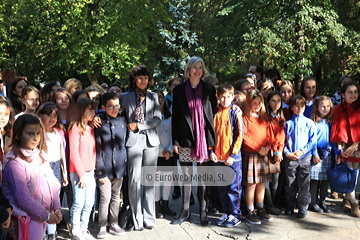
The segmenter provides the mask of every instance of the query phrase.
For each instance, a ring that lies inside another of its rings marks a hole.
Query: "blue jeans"
[[[71,209],[72,213],[71,219],[72,227],[72,233],[77,236],[81,236],[82,232],[87,230],[88,226],[89,219],[93,205],[94,205],[94,201],[96,186],[94,171],[88,171],[84,176],[86,183],[86,188],[82,189],[77,185],[79,181],[79,176],[75,173],[70,173],[70,177],[73,190],[74,199],[73,204]]]

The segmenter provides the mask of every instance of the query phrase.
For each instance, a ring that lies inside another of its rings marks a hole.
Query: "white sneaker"
[[[87,240],[95,240],[95,239],[90,233],[87,229],[86,231],[84,231],[82,235],[82,239]]]
[[[99,239],[103,239],[106,238],[107,234],[107,231],[106,226],[102,226],[104,227],[100,227],[99,231],[97,235],[98,240]]]
[[[119,236],[126,234],[124,233],[126,232],[117,225],[119,224],[113,224],[115,223],[111,224],[110,229],[109,227],[109,232],[114,235]]]

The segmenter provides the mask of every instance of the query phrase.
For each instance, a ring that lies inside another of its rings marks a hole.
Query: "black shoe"
[[[297,218],[305,218],[307,214],[307,210],[305,208],[301,207],[299,207],[297,215]]]
[[[151,230],[155,227],[152,225],[148,225],[144,224],[144,227],[147,229]]]
[[[165,214],[172,216],[176,216],[176,212],[171,210],[168,205],[168,201],[163,200],[162,203],[162,213]]]
[[[143,231],[144,229],[144,227],[140,227],[139,229],[134,229],[134,231]]]
[[[176,225],[182,224],[183,222],[188,220],[189,222],[191,215],[191,213],[189,209],[187,210],[182,210],[180,214],[179,218],[171,222],[171,224]]]
[[[209,222],[207,215],[206,210],[200,210],[200,223],[202,226],[206,226],[210,223]]]
[[[181,197],[181,193],[180,186],[174,186],[174,190],[172,196],[173,199],[179,199],[177,198]]]
[[[292,207],[287,207],[285,211],[285,214],[288,215],[293,215],[294,213],[294,208]]]
[[[321,202],[323,203],[319,203],[319,207],[326,213],[330,213],[331,211],[327,206],[325,203],[326,202]]]
[[[161,211],[161,206],[160,201],[156,201],[158,202],[155,202],[156,218],[160,219],[158,218],[162,218],[164,217]]]
[[[316,204],[312,204],[314,205],[309,205],[308,209],[311,211],[319,213],[323,213],[323,209],[318,206],[320,205]]]
[[[285,211],[278,208],[273,205],[272,206],[266,207],[266,210],[268,214],[277,215],[284,215],[285,213]]]

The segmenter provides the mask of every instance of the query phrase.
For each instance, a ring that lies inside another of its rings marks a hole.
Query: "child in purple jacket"
[[[30,217],[28,237],[29,240],[38,240],[43,238],[47,223],[52,224],[57,224],[62,220],[61,207],[58,192],[59,184],[52,171],[49,164],[42,157],[41,151],[46,151],[46,146],[43,127],[39,118],[32,114],[23,114],[17,118],[14,124],[13,133],[10,144],[12,149],[6,156],[4,160],[3,173],[3,189],[5,197],[9,199],[14,211],[12,215],[17,219]]]

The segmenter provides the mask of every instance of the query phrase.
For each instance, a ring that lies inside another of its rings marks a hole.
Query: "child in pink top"
[[[72,239],[93,239],[87,228],[92,207],[94,204],[95,190],[96,186],[94,173],[96,158],[96,150],[94,130],[90,125],[94,118],[96,106],[95,102],[89,99],[79,99],[75,106],[76,121],[71,123],[69,127],[70,160],[70,178],[73,190],[74,196],[72,208],[71,222],[72,226]]]

